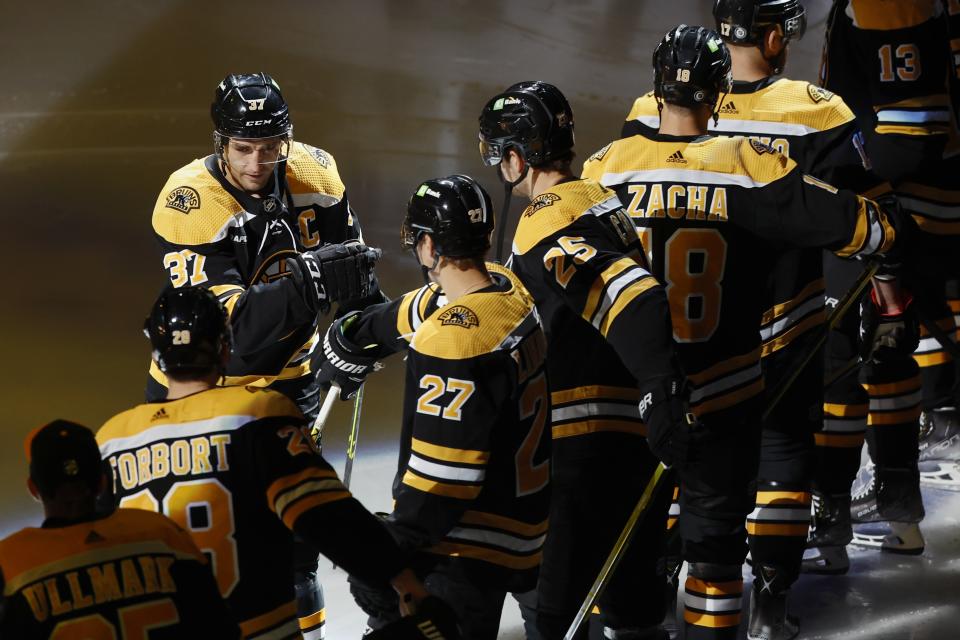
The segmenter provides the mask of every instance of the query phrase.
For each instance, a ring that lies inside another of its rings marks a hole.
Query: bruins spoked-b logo
[[[524,211],[523,215],[529,217],[541,209],[552,205],[561,199],[560,197],[553,193],[543,193],[534,198]]]
[[[200,205],[200,198],[198,192],[190,186],[181,186],[174,189],[167,194],[165,207],[179,211],[184,214],[189,214],[190,210],[199,209]]]
[[[456,305],[440,314],[438,318],[443,326],[452,325],[468,328],[479,325],[479,321],[475,312],[464,306],[460,305]]]

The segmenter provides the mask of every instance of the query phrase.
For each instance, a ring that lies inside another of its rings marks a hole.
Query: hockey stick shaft
[[[564,640],[572,640],[604,591],[610,579],[626,551],[635,533],[637,525],[641,518],[646,512],[667,469],[662,463],[658,463],[652,475],[612,549],[572,623],[564,637]]]
[[[762,414],[762,419],[766,420],[807,366],[819,352],[821,348],[826,342],[830,332],[836,327],[846,314],[859,300],[862,294],[879,268],[880,264],[878,260],[871,260],[864,269],[853,285],[839,302],[836,307],[820,330],[815,341],[802,358],[792,369],[789,375],[781,380],[770,395],[770,399]]]
[[[346,460],[343,481],[345,487],[349,489],[351,480],[354,461],[356,456],[364,390],[364,385],[361,385],[358,390],[354,398],[354,403],[353,414],[350,433],[348,438]]]
[[[331,384],[326,396],[311,429],[311,436],[315,443],[319,444],[327,420],[332,410],[334,403],[340,392],[340,387],[336,384]]]

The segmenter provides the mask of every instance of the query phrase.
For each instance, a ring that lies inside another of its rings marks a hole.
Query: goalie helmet
[[[572,110],[565,96],[553,85],[540,81],[528,81],[515,84],[493,98],[485,106],[479,118],[480,154],[486,166],[497,166],[510,148],[515,149],[526,163],[535,166],[570,155],[574,145],[574,123]]]
[[[144,333],[150,339],[153,357],[164,374],[184,372],[200,372],[217,369],[221,366],[223,347],[231,345],[231,331],[227,314],[220,302],[208,289],[200,287],[187,287],[178,289],[168,288],[157,299],[144,325]]]
[[[717,33],[702,27],[680,25],[666,34],[653,53],[654,81],[654,90],[657,100],[688,108],[705,105],[715,109],[722,93],[728,93],[732,86],[730,52]]]
[[[785,40],[801,39],[806,29],[806,16],[804,7],[799,0],[715,0],[713,11],[719,33],[726,40],[734,44],[743,44],[760,45],[769,27],[779,27]]]
[[[491,201],[484,188],[471,177],[457,174],[442,178],[428,180],[420,185],[409,201],[402,229],[402,241],[404,249],[414,250],[421,236],[428,233],[433,239],[437,255],[454,258],[473,257],[484,254],[490,247],[490,237],[494,227],[494,216]]]

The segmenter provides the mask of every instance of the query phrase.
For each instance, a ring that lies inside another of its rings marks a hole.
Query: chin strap
[[[497,173],[501,181],[504,185],[504,199],[501,211],[501,219],[497,236],[496,257],[495,262],[498,264],[503,264],[503,247],[509,214],[509,210],[512,199],[512,192],[515,186],[525,179],[529,170],[529,164],[524,163],[524,168],[519,177],[515,180],[511,182],[505,180],[501,171],[498,169]]]

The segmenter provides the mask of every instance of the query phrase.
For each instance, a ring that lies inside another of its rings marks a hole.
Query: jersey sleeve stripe
[[[730,372],[750,366],[759,361],[760,353],[760,348],[745,354],[727,359],[709,368],[699,372],[687,375],[687,378],[695,385],[701,386],[712,380]]]
[[[604,299],[602,295],[608,284],[623,272],[637,265],[636,261],[629,258],[621,258],[608,265],[600,274],[592,285],[588,294],[586,303],[583,308],[582,317],[590,323],[594,315],[601,300]]]
[[[332,479],[337,480],[336,472],[331,469],[326,469],[315,467],[310,467],[299,472],[278,478],[271,483],[266,492],[267,501],[272,510],[276,511],[275,505],[278,498],[281,494],[297,486],[306,481]]]
[[[240,627],[244,638],[253,638],[275,627],[279,624],[285,623],[292,619],[295,621],[296,615],[296,604],[292,600],[269,612],[248,620],[240,622]]]
[[[408,469],[403,477],[402,483],[426,493],[447,497],[468,500],[474,500],[480,493],[483,486],[473,485],[462,485],[446,483],[426,478],[419,475]]]
[[[597,385],[591,385],[551,392],[551,401],[553,405],[589,399],[605,399],[622,400],[639,402],[640,398],[639,391],[634,388]]]
[[[765,325],[794,308],[805,303],[810,299],[819,296],[822,302],[825,286],[825,279],[819,278],[808,284],[791,299],[776,305],[765,311],[762,317],[761,324]]]
[[[624,309],[640,296],[658,285],[657,280],[651,276],[647,276],[633,281],[621,291],[608,313],[603,318],[598,328],[605,338],[608,334],[611,327]]]
[[[842,434],[814,433],[814,440],[815,446],[821,447],[844,448],[855,448],[860,449],[863,445],[865,439],[865,435],[862,431],[861,433],[852,435]]]
[[[527,556],[519,556],[488,548],[465,544],[444,541],[430,547],[430,551],[436,554],[469,558],[483,561],[517,570],[530,569],[540,565],[542,554],[538,553]]]
[[[213,285],[208,288],[218,299],[220,303],[224,306],[227,311],[228,315],[232,315],[234,309],[240,297],[245,290],[241,285],[228,284],[230,285]]]
[[[497,514],[469,510],[461,517],[460,524],[477,525],[504,530],[522,536],[533,537],[545,534],[548,528],[549,521],[545,520],[533,524],[520,521]]]
[[[480,483],[485,479],[486,475],[485,469],[459,467],[436,463],[416,455],[412,454],[408,463],[408,467],[420,473],[434,477],[457,481]]]
[[[695,404],[691,402],[691,410],[698,416],[704,416],[710,413],[722,410],[743,402],[763,392],[764,386],[764,382],[763,377],[759,376],[743,386],[728,392],[725,392]]]
[[[290,504],[308,495],[325,492],[336,491],[344,491],[345,488],[338,478],[330,478],[321,480],[308,480],[280,494],[276,499],[274,503],[274,510],[280,517]]]
[[[602,175],[600,182],[606,186],[630,183],[684,183],[725,186],[730,185],[746,188],[759,188],[768,185],[772,181],[757,181],[748,175],[691,169],[672,169],[663,169],[637,170],[616,173],[606,173]]]
[[[588,419],[574,422],[551,425],[551,432],[553,440],[599,432],[609,432],[624,433],[642,436],[646,436],[647,432],[644,424],[638,420],[634,421],[610,419]]]
[[[632,267],[615,277],[607,283],[598,306],[594,313],[589,316],[584,315],[584,319],[588,321],[599,330],[609,312],[621,294],[633,283],[651,277],[647,271],[635,263]]]
[[[526,553],[538,552],[542,548],[546,534],[541,534],[531,539],[524,538],[504,532],[475,528],[456,526],[447,534],[446,538],[460,542],[477,542],[492,546],[499,547],[509,552]]]
[[[297,519],[304,513],[316,507],[342,500],[348,499],[352,497],[351,493],[344,488],[341,490],[331,490],[312,493],[294,502],[283,512],[282,519],[288,529],[293,530]]]
[[[449,462],[482,465],[488,462],[490,454],[486,451],[451,448],[433,444],[416,438],[412,438],[411,446],[413,451],[424,455],[434,459]]]

